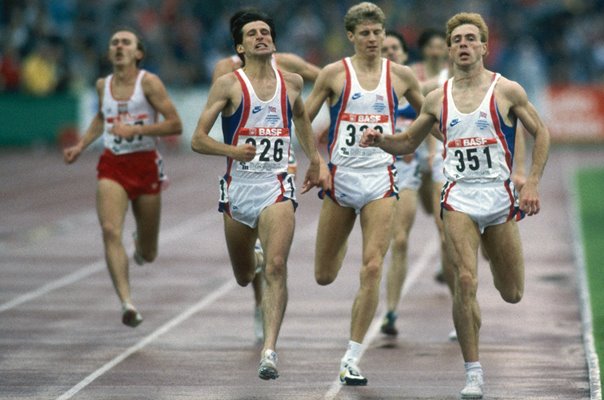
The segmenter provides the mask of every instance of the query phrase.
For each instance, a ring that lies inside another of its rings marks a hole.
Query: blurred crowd
[[[228,22],[230,15],[241,7],[253,5],[275,18],[278,50],[296,53],[309,61],[321,66],[352,53],[341,21],[346,10],[359,1],[292,0],[288,1],[268,0],[241,1],[175,0],[0,0],[0,92],[23,92],[41,96],[64,91],[75,92],[94,85],[95,79],[111,71],[106,56],[110,35],[116,27],[133,27],[141,33],[147,49],[143,67],[158,74],[168,86],[182,88],[208,85],[214,64],[220,58],[233,54]],[[600,84],[604,82],[604,0],[375,0],[387,15],[387,28],[399,30],[410,44],[412,61],[418,58],[416,40],[424,28],[444,29],[445,21],[458,11],[481,12],[490,26],[488,67],[521,82],[528,90],[550,83],[589,83]]]

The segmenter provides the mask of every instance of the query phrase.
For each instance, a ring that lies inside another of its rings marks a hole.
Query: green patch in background
[[[592,311],[594,340],[600,363],[600,371],[603,372],[604,360],[604,239],[604,169],[585,169],[580,171],[577,176],[577,183],[580,201],[580,214],[588,284],[590,294]]]

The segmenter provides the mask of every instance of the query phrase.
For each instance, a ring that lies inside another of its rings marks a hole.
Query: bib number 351
[[[472,171],[478,171],[481,167],[481,158],[486,165],[486,169],[492,169],[492,164],[491,157],[489,147],[485,147],[481,149],[475,148],[470,148],[465,150],[459,149],[455,150],[454,155],[457,157],[458,161],[456,168],[459,172],[464,172],[468,168]],[[480,156],[479,151],[485,155],[483,157],[478,157]]]

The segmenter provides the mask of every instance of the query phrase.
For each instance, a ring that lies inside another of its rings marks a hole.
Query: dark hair
[[[248,23],[256,21],[260,21],[264,22],[269,26],[272,39],[274,44],[276,41],[276,35],[274,22],[272,18],[266,14],[253,8],[246,8],[235,13],[230,19],[230,28],[235,48],[243,42],[243,27]],[[236,52],[243,62],[245,62],[243,55]]]
[[[404,52],[407,53],[409,52],[407,43],[402,34],[397,31],[389,29],[385,31],[385,36],[391,36],[396,38],[399,42]]]
[[[424,31],[423,31],[419,37],[418,40],[418,47],[421,52],[427,44],[434,38],[441,38],[446,41],[446,37],[445,33],[439,30],[435,29],[428,29]]]

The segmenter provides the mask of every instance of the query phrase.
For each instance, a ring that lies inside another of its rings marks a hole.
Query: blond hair
[[[488,28],[484,20],[480,14],[476,13],[458,13],[452,17],[447,21],[446,28],[446,41],[448,46],[452,45],[451,44],[451,34],[453,30],[462,25],[467,24],[474,25],[479,29],[480,37],[481,42],[484,43],[488,42]]]
[[[363,2],[353,6],[349,9],[344,17],[344,23],[346,31],[354,32],[356,26],[364,22],[378,23],[384,26],[385,22],[385,16],[380,7],[370,2]]]

